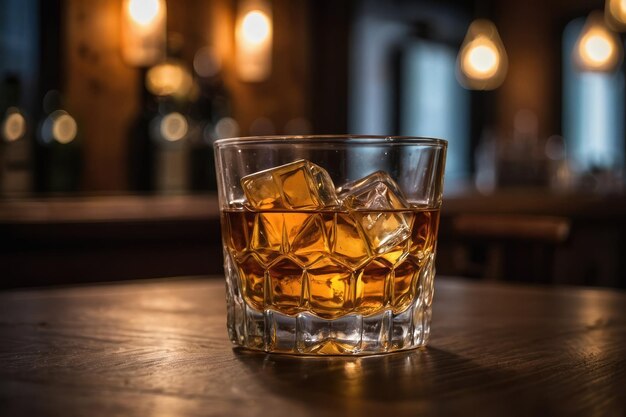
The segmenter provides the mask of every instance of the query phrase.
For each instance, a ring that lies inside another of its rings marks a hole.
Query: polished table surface
[[[438,415],[525,416],[529,415],[624,416],[626,412],[626,294],[615,291],[566,288],[548,288],[478,283],[457,279],[437,278],[432,337],[428,348],[401,353],[366,357],[303,358],[233,350],[226,336],[223,280],[216,278],[162,280],[62,288],[0,292],[0,415],[108,416],[125,415],[150,416],[365,416]]]

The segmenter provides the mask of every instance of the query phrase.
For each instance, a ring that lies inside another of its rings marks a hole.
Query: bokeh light
[[[52,137],[58,142],[62,144],[67,144],[71,142],[76,138],[78,129],[77,124],[74,118],[66,112],[62,111],[59,111],[50,116],[53,117],[52,128]]]
[[[188,132],[188,122],[183,114],[176,112],[172,112],[163,117],[160,123],[159,130],[162,138],[170,142],[175,142],[184,138]]]
[[[236,137],[239,133],[239,126],[236,120],[230,117],[224,117],[217,122],[215,126],[215,137],[218,139]]]
[[[621,62],[623,53],[621,42],[616,33],[610,30],[605,21],[603,13],[599,11],[595,11],[588,16],[587,20],[578,40],[574,52],[574,60],[580,70],[585,71],[612,72],[618,67]]]
[[[176,62],[167,62],[153,67],[147,72],[145,81],[146,87],[152,94],[160,96],[170,96],[168,95],[184,96],[189,92],[193,84],[191,74],[180,64]]]
[[[7,111],[6,116],[3,122],[2,127],[2,136],[6,142],[13,142],[23,137],[26,131],[26,121],[24,116],[18,109],[14,108],[9,108]]]
[[[159,0],[131,0],[128,4],[128,8],[129,14],[133,21],[141,25],[146,26],[152,23],[154,19],[158,16],[160,7]]]
[[[480,19],[472,22],[460,50],[458,58],[458,70],[457,77],[463,86],[468,88],[480,90],[489,90],[498,87],[503,81],[506,74],[508,62],[505,50],[495,26],[491,21]]]
[[[611,59],[611,57],[614,52],[614,48],[609,37],[601,31],[596,31],[598,32],[589,34],[582,39],[579,51],[583,60],[584,60],[586,64],[592,66],[592,67],[601,66]]]
[[[198,50],[194,56],[193,65],[194,70],[198,76],[207,78],[216,75],[221,69],[221,60],[213,48],[207,47],[203,47]]]
[[[245,40],[252,44],[259,44],[264,42],[269,36],[271,28],[269,19],[265,13],[259,10],[252,10],[244,16],[242,24],[242,33]]]
[[[41,139],[44,144],[49,144],[55,141],[61,144],[67,144],[75,140],[78,134],[78,126],[76,120],[67,112],[63,110],[56,110],[49,115],[44,121],[41,127]]]
[[[466,60],[464,63],[465,70],[473,76],[479,78],[486,78],[494,75],[498,69],[499,59],[497,49],[488,43],[472,47],[466,55]]]

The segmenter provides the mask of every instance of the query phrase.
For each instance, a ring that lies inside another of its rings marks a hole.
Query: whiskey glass
[[[363,355],[397,351],[424,346],[429,339],[439,212],[441,208],[447,141],[429,138],[343,135],[319,135],[315,136],[275,136],[222,139],[215,142],[216,168],[224,254],[228,334],[234,345],[262,351],[306,355]]]

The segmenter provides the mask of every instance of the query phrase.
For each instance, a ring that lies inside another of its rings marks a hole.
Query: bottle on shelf
[[[164,62],[143,70],[141,90],[142,107],[129,133],[129,178],[132,191],[149,193],[208,192],[216,190],[216,185],[213,146],[220,124],[224,125],[224,120],[231,120],[231,100],[221,76],[219,61],[210,48],[203,48],[195,55],[193,76],[181,58],[182,38],[170,35],[168,46],[168,57]]]
[[[129,146],[128,155],[128,178],[130,189],[135,192],[142,193],[147,193],[155,191],[155,180],[154,178],[156,145],[151,134],[151,124],[159,115],[159,104],[158,97],[150,93],[142,83],[140,87],[142,104],[140,109],[130,127],[128,142]],[[146,71],[143,71],[143,75],[142,79],[145,79]]]
[[[191,190],[195,192],[209,192],[217,190],[213,145],[214,141],[219,138],[219,130],[229,126],[231,130],[236,130],[236,123],[232,118],[232,101],[223,79],[221,69],[221,63],[214,50],[208,46],[197,51],[194,60],[195,85],[197,86],[197,97],[190,103],[189,112],[189,117],[195,127],[190,137],[190,166]],[[237,133],[232,131],[233,136]]]
[[[32,130],[27,116],[21,105],[21,83],[18,76],[9,74],[5,76],[0,87],[0,195],[7,196],[20,196],[28,194],[32,188],[32,161],[31,154]]]
[[[81,130],[77,119],[63,106],[61,94],[54,89],[46,93],[43,102],[43,117],[38,127],[39,164],[37,164],[40,171],[38,177],[40,191],[56,193],[72,193],[80,191],[82,167],[82,147]]]
[[[140,88],[141,103],[139,112],[129,132],[129,157],[128,166],[130,189],[136,192],[168,194],[184,192],[189,189],[189,180],[187,170],[189,159],[188,139],[190,126],[187,114],[188,105],[193,83],[191,76],[180,58],[182,43],[180,36],[171,35],[168,41],[168,59],[149,68],[142,68]]]

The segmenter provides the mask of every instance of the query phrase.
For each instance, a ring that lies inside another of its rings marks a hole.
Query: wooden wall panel
[[[80,127],[83,144],[83,189],[89,191],[118,191],[127,189],[126,161],[127,133],[129,124],[136,113],[139,101],[138,86],[139,72],[123,63],[119,47],[120,35],[121,0],[66,0],[64,18],[66,23],[64,45],[65,66],[64,73],[65,96],[68,110],[76,117]]]

